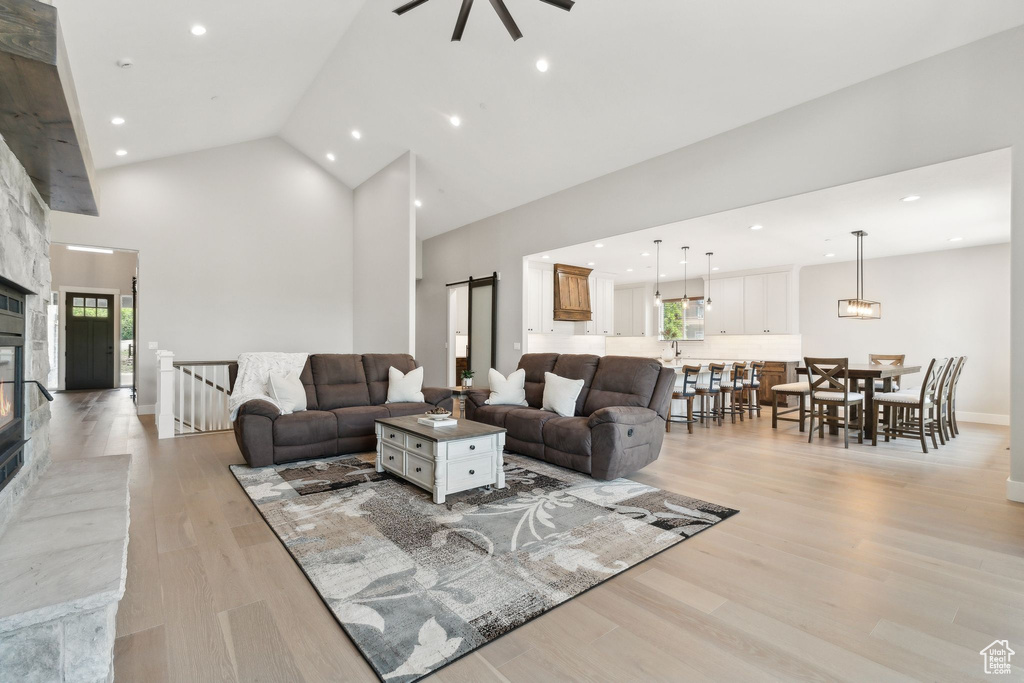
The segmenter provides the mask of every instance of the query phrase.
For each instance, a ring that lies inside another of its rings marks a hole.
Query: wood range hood
[[[27,171],[41,197],[52,210],[97,216],[98,200],[93,167],[56,8],[36,0],[0,0],[0,135]]]

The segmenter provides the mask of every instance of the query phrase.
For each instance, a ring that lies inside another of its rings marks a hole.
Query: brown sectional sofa
[[[655,360],[634,357],[555,354],[525,354],[518,365],[526,371],[526,397],[529,407],[485,405],[490,393],[486,390],[474,390],[467,395],[467,418],[507,429],[505,449],[608,480],[618,478],[640,469],[658,458],[663,441],[671,396],[675,382],[675,372]],[[541,409],[546,371],[563,377],[584,380],[584,386],[577,401],[575,417],[563,417]]]
[[[262,400],[249,401],[240,407],[234,427],[237,442],[248,464],[257,467],[313,458],[375,450],[374,421],[379,418],[422,413],[439,406],[452,410],[452,390],[444,388],[423,388],[425,403],[386,403],[388,387],[388,371],[391,366],[405,373],[418,367],[416,361],[407,354],[311,354],[300,376],[306,392],[308,410],[282,416],[274,405]],[[237,363],[228,368],[232,388],[237,372]]]

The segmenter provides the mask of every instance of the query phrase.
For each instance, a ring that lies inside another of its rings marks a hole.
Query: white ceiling
[[[364,0],[306,0],[294,4],[265,0],[53,0],[57,7],[90,145],[97,169],[271,136],[277,134],[363,4]],[[189,32],[194,23],[207,27],[207,34],[198,38]],[[127,57],[135,63],[131,69],[120,69],[116,62]],[[123,126],[110,125],[114,115],[127,119]],[[114,156],[117,148],[129,151],[125,157]]]
[[[1011,151],[1002,150],[704,217],[532,255],[530,261],[588,266],[615,275],[616,283],[655,282],[656,239],[661,239],[661,282],[684,279],[683,246],[691,246],[687,276],[692,279],[707,275],[707,251],[713,251],[712,264],[722,273],[789,265],[801,266],[854,260],[856,251],[852,230],[865,230],[868,234],[864,241],[865,259],[1009,242],[1010,238],[1010,205]],[[911,194],[922,197],[916,202],[900,201]],[[750,230],[751,225],[763,225],[761,230]]]
[[[57,0],[93,152],[99,168],[245,140],[278,133],[353,188],[410,148],[419,157],[420,237],[425,238],[686,145],[907,64],[1024,23],[1024,3],[1019,0],[789,0],[769,3],[762,0],[579,0],[570,14],[537,0],[509,0],[508,6],[526,37],[513,44],[488,3],[476,2],[462,43],[449,42],[459,5],[456,0],[433,0],[399,18],[390,11],[402,0],[312,0],[284,4],[267,0],[177,1]],[[207,26],[208,34],[196,39],[187,30],[195,22]],[[551,62],[550,72],[541,75],[533,65],[542,55]],[[120,57],[132,57],[138,66],[124,71],[114,66]],[[122,128],[109,125],[114,114],[129,120]],[[447,122],[453,112],[464,120],[457,130]],[[358,142],[350,136],[354,127],[364,134]],[[118,147],[130,151],[124,158],[113,156]]]

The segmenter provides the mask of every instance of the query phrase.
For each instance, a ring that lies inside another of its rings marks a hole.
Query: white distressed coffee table
[[[376,419],[377,451],[376,468],[378,472],[388,471],[432,493],[434,503],[443,504],[448,494],[486,486],[505,487],[503,468],[504,429],[460,418],[457,425],[448,427],[433,427],[420,424],[417,416]]]

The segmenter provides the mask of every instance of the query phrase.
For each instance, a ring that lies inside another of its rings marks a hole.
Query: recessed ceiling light
[[[352,130],[351,133],[352,137],[357,140],[361,139],[362,135],[360,131],[358,130]]]
[[[913,202],[918,200],[922,197],[918,195],[909,195],[902,198],[901,197],[901,201],[906,202]]]
[[[833,253],[825,253],[823,256],[826,258],[831,258],[835,257],[835,254]]]
[[[633,272],[633,268],[628,268],[627,267],[626,272]]]
[[[119,116],[116,116],[111,119],[111,123],[114,125],[119,126],[124,124],[125,123],[125,119],[124,118]]]
[[[597,264],[594,262],[588,262],[587,265],[589,266],[593,266]]]
[[[667,277],[667,275],[666,273],[662,273],[661,272],[660,277],[665,278],[663,277]]]
[[[329,161],[334,162],[336,159],[335,153],[329,152],[325,155]]]
[[[714,271],[718,271],[719,269],[720,268],[716,266],[711,269]]]
[[[121,149],[117,149],[115,153],[117,156],[122,157],[128,154],[127,150]]]
[[[541,256],[542,259],[549,259],[550,257],[550,256],[546,254]]]
[[[597,243],[593,246],[596,248],[603,248],[605,244],[601,243]]]
[[[460,117],[456,115],[452,115],[449,120],[452,126],[456,127],[460,127],[462,122]]]
[[[74,245],[69,245],[65,248],[69,250],[76,251],[93,253],[110,254],[114,253],[112,249],[95,247]]]
[[[965,238],[961,237],[954,237],[947,240],[950,242],[958,242],[963,240]]]
[[[755,230],[755,231],[763,229],[763,225],[759,224],[755,224],[750,226],[750,230]]]
[[[641,255],[643,257],[649,257],[651,253],[647,252],[642,252]]]
[[[536,63],[536,67],[540,72],[545,73],[549,70],[549,62],[545,59],[541,58]]]
[[[422,202],[419,198],[414,201],[414,205],[418,208],[422,207]]]
[[[198,24],[191,26],[191,31],[192,35],[197,36],[201,36],[205,34],[207,30],[204,26]]]
[[[684,260],[683,260],[679,262],[680,265],[684,265],[688,264],[688,261]]]

